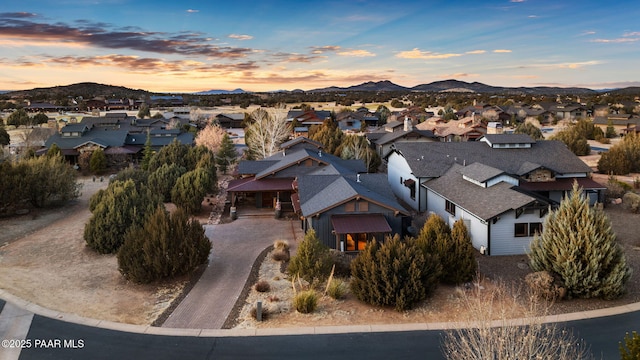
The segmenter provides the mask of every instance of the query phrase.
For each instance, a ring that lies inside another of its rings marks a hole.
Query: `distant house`
[[[81,122],[68,124],[46,140],[43,149],[39,150],[38,154],[45,153],[54,143],[58,146],[69,163],[76,164],[80,155],[86,152],[91,152],[99,148],[103,150],[109,159],[113,160],[117,157],[118,162],[127,161],[136,161],[139,157],[149,134],[152,149],[158,150],[174,141],[178,141],[183,144],[192,145],[194,140],[193,134],[189,132],[184,132],[179,129],[166,129],[166,122],[155,119],[143,120],[128,116],[124,113],[110,113],[109,116],[99,117],[84,117]]]
[[[432,212],[440,215],[451,224],[458,219],[463,219],[469,228],[474,247],[490,255],[522,254],[527,252],[529,242],[544,221],[548,208],[557,206],[565,194],[570,191],[574,181],[578,182],[591,204],[603,201],[605,188],[589,178],[591,169],[558,141],[534,141],[528,135],[488,134],[476,142],[448,142],[396,143],[391,153],[387,155],[388,181],[394,193],[399,199],[418,212]]]
[[[395,123],[390,123],[386,124],[383,130],[366,134],[367,137],[374,147],[377,153],[383,158],[391,149],[393,145],[398,142],[421,142],[438,141],[437,137],[430,130],[420,130],[413,127],[410,119],[406,118],[403,127],[396,126]]]
[[[609,114],[605,116],[598,116],[594,117],[593,124],[603,130],[605,134],[608,126],[612,125],[617,135],[622,136],[630,132],[635,132],[635,128],[640,125],[640,118],[634,116],[630,114]]]
[[[217,115],[216,115],[215,119],[220,126],[221,127],[226,129],[233,128],[242,128],[242,125],[245,118],[245,113],[222,113]]]
[[[472,116],[473,117],[467,117],[457,120],[452,120],[445,122],[438,118],[437,121],[431,121],[431,119],[417,125],[416,128],[422,130],[429,130],[441,141],[474,141],[484,136],[487,132],[487,126],[480,122],[479,120]]]

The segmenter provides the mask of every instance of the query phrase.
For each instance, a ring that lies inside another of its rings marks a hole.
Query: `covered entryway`
[[[364,250],[369,242],[375,239],[380,242],[384,241],[385,236],[390,234],[392,230],[387,220],[383,214],[357,214],[349,215],[342,214],[331,216],[331,222],[336,239],[336,249],[345,252],[358,252]]]
[[[237,179],[230,181],[227,190],[231,197],[231,206],[234,207],[244,204],[249,205],[253,204],[257,208],[275,208],[279,200],[282,211],[293,211],[291,200],[291,195],[293,191],[292,182],[293,178],[272,178],[256,179],[251,177],[247,178]]]

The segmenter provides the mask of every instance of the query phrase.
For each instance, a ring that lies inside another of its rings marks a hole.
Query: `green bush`
[[[348,288],[345,282],[339,279],[333,278],[327,287],[327,294],[332,298],[337,300],[344,299],[346,296]]]
[[[569,298],[573,297],[584,298],[600,297],[606,299],[614,299],[624,294],[626,284],[632,272],[627,265],[623,250],[617,242],[609,220],[603,211],[590,207],[588,200],[582,193],[582,189],[575,182],[570,195],[563,199],[558,209],[550,212],[544,222],[542,234],[535,236],[532,242],[529,257],[533,271],[547,271],[561,278]]]
[[[171,191],[171,201],[177,206],[182,208],[191,214],[198,213],[201,209],[202,202],[206,194],[212,190],[212,180],[210,175],[204,168],[198,168],[198,169],[190,171],[179,177]]]
[[[90,164],[89,162],[91,172],[99,175],[104,173],[107,168],[107,161],[106,156],[104,152],[100,147],[92,152],[90,159]]]
[[[440,271],[439,262],[427,253],[426,257],[421,250],[417,247],[414,240],[409,238],[402,242],[397,234],[394,238],[389,238],[381,245],[375,240],[368,245],[351,263],[351,291],[360,300],[373,305],[382,306],[394,306],[396,310],[401,311],[409,309],[419,302],[427,298],[436,287]]]
[[[137,189],[132,179],[123,182],[117,181],[110,183],[106,190],[95,194],[96,199],[90,199],[90,206],[93,210],[91,216],[84,229],[84,238],[88,246],[98,252],[103,254],[116,252],[122,244],[125,235],[131,227],[141,227],[149,214],[153,213],[160,203],[159,197],[153,194],[146,188]]]
[[[186,171],[186,169],[176,164],[164,164],[148,176],[148,185],[151,190],[163,196],[163,202],[171,202],[171,192],[177,181]]]
[[[290,260],[288,267],[289,274],[293,275],[297,275],[311,283],[324,281],[329,276],[333,264],[329,252],[329,248],[321,243],[317,237],[315,231],[311,228],[305,235],[303,240],[298,247],[296,253]]]
[[[293,301],[293,305],[296,310],[301,313],[306,314],[314,312],[316,310],[318,303],[318,296],[315,290],[306,290],[297,293],[294,297]]]
[[[632,334],[626,333],[624,339],[624,343],[619,343],[619,349],[621,357],[621,360],[636,360],[640,359],[640,335],[635,331],[633,331]]]
[[[477,265],[475,260],[474,251],[468,231],[462,219],[457,220],[454,224],[453,230],[451,230],[445,221],[439,215],[433,214],[429,216],[416,240],[418,247],[423,251],[423,255],[432,254],[441,265],[440,281],[451,284],[458,284],[472,280],[477,270]]]
[[[124,238],[124,243],[117,254],[119,271],[126,279],[138,283],[148,283],[190,273],[200,265],[206,263],[211,249],[211,243],[205,235],[203,228],[197,220],[191,220],[185,211],[179,209],[170,215],[161,204],[141,227],[134,227],[127,232]]]

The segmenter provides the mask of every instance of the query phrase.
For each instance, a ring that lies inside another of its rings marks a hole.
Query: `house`
[[[239,162],[236,172],[237,179],[230,181],[227,190],[231,197],[231,206],[235,206],[240,203],[247,203],[259,208],[276,208],[280,206],[283,211],[291,210],[291,196],[294,188],[293,183],[296,177],[313,172],[318,169],[330,166],[343,172],[355,173],[367,171],[364,163],[360,160],[344,160],[333,155],[324,153],[320,144],[311,140],[300,137],[283,144],[282,152],[260,160],[254,161],[243,160]]]
[[[451,223],[458,219],[463,219],[469,227],[474,247],[490,255],[517,254],[525,253],[538,225],[543,223],[549,206],[555,207],[570,190],[575,180],[582,187],[591,204],[604,201],[605,187],[590,179],[591,169],[558,141],[534,141],[527,135],[499,134],[488,134],[476,142],[450,142],[396,143],[392,152],[387,155],[388,181],[395,195],[414,210],[420,212],[432,212],[440,215]]]
[[[143,120],[128,116],[124,113],[111,113],[103,117],[84,117],[80,123],[69,123],[46,140],[43,149],[38,150],[37,154],[44,154],[54,143],[60,148],[67,161],[76,165],[79,157],[82,153],[91,152],[101,147],[110,162],[114,162],[117,157],[119,162],[124,162],[121,158],[125,157],[125,162],[136,161],[140,155],[145,145],[148,135],[151,142],[152,149],[156,151],[174,141],[178,141],[183,144],[193,145],[194,133],[184,132],[180,129],[166,129],[165,123],[156,119]]]
[[[617,135],[622,136],[629,132],[633,132],[638,125],[640,125],[640,118],[634,116],[630,114],[608,114],[605,116],[595,116],[593,120],[593,124],[603,130],[606,135],[607,128],[612,125]]]
[[[441,141],[474,141],[481,137],[487,133],[487,126],[482,123],[475,117],[471,116],[456,120],[451,120],[447,122],[439,121],[435,123],[430,119],[417,125],[416,128],[420,130],[430,130]]]
[[[221,127],[226,129],[233,128],[242,128],[242,125],[245,118],[245,113],[222,113],[215,116],[215,119],[220,126]]]
[[[349,253],[353,253],[364,250],[368,243],[374,239],[378,241],[384,241],[385,237],[395,234],[405,235],[410,222],[407,211],[398,203],[385,180],[386,174],[334,174],[311,173],[297,178],[294,207],[302,222],[303,230],[314,229],[321,242],[330,248]]]
[[[260,208],[271,208],[296,214],[301,219],[301,227],[306,231],[314,229],[320,240],[331,248],[346,252],[356,252],[365,248],[367,242],[376,239],[382,241],[386,235],[404,234],[409,223],[407,210],[398,203],[386,181],[386,174],[364,174],[366,168],[363,160],[345,160],[322,151],[322,144],[305,138],[299,137],[282,144],[281,148],[282,152],[258,161],[241,161],[238,166],[237,177],[229,183],[227,190],[231,195],[231,206],[235,207],[243,203]]]
[[[409,142],[413,142],[438,141],[437,137],[430,130],[421,130],[413,127],[410,119],[406,118],[404,122],[404,126],[401,128],[392,123],[386,124],[383,130],[366,134],[367,138],[375,148],[376,152],[382,157],[390,151],[394,143],[402,141]]]

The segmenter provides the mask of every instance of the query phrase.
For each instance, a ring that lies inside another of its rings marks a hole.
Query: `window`
[[[403,184],[403,179],[404,178],[400,177],[400,184]]]
[[[345,204],[345,211],[350,212],[356,211],[355,210],[355,203],[352,201]]]
[[[346,234],[346,251],[361,251],[365,249],[367,242],[367,233],[358,233],[356,234]]]
[[[536,223],[530,223],[529,226],[529,234],[530,236],[534,236],[537,233],[539,236],[542,232],[542,223],[538,222]]]
[[[411,186],[409,187],[410,191],[410,195],[411,199],[415,200],[416,193],[415,184],[413,185],[415,186]]]
[[[524,237],[528,236],[528,224],[526,223],[516,223],[515,226],[515,231],[514,235],[517,237]]]
[[[452,215],[456,216],[455,215],[455,212],[456,208],[454,203],[453,203],[448,200],[446,200],[445,205],[445,210]]]

